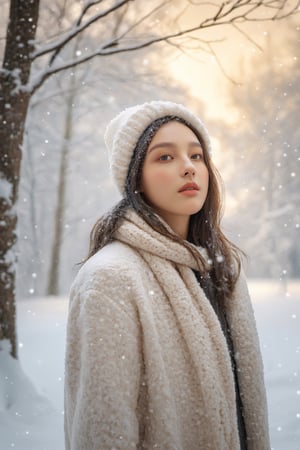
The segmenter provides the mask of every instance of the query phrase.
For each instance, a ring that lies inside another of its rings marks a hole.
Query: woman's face
[[[203,150],[196,136],[191,129],[179,122],[172,121],[163,125],[156,133],[148,148],[143,167],[140,190],[144,195],[146,200],[154,209],[169,225],[175,232],[185,239],[187,236],[189,217],[201,210],[207,196],[209,180],[208,170],[203,157]]]

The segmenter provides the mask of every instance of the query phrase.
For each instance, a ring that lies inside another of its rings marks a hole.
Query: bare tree
[[[39,0],[34,0],[30,3],[11,0],[9,23],[8,23],[3,67],[0,73],[0,140],[1,144],[0,175],[0,222],[1,226],[0,243],[0,269],[1,273],[0,282],[0,339],[10,339],[12,356],[16,356],[15,304],[15,259],[13,248],[16,241],[17,212],[14,207],[17,201],[20,167],[22,152],[21,148],[23,139],[26,116],[31,93],[26,89],[18,89],[16,85],[26,86],[29,80],[32,59],[31,55],[34,49],[33,42],[35,35],[38,19]]]
[[[180,45],[180,38],[186,36],[196,38],[205,45],[202,32],[207,29],[225,25],[233,25],[237,27],[243,22],[273,20],[279,20],[299,12],[299,0],[290,1],[284,0],[238,0],[210,3],[197,2],[193,0],[172,1],[168,0],[143,3],[139,0],[91,0],[84,2],[81,10],[74,9],[74,23],[60,34],[40,43],[35,40],[39,22],[39,0],[24,1],[18,0],[11,0],[2,70],[0,74],[0,143],[1,147],[0,166],[1,187],[0,192],[0,224],[1,228],[0,247],[0,267],[1,271],[0,284],[0,339],[9,339],[12,345],[12,355],[16,357],[15,308],[15,259],[13,248],[16,238],[17,213],[15,206],[17,200],[23,137],[27,112],[30,99],[36,90],[52,75],[84,63],[96,57],[105,57],[119,53],[132,52],[160,42]],[[103,39],[95,44],[95,48],[87,51],[79,49],[75,58],[67,60],[64,52],[68,45],[73,43],[75,38],[90,32],[95,25],[103,27]],[[173,5],[181,7],[183,12],[190,6],[197,6],[199,13],[199,22],[195,25],[181,29],[176,21],[180,15],[180,10]],[[111,27],[111,19],[118,13],[121,21],[124,15],[130,19],[120,27],[117,35],[106,33]],[[159,13],[161,18],[159,28],[154,26]],[[36,68],[34,76],[30,77],[32,65]]]
[[[52,252],[50,262],[49,279],[47,289],[47,295],[58,295],[59,291],[59,279],[60,257],[60,252],[63,236],[64,213],[65,209],[66,187],[66,174],[68,165],[68,161],[72,135],[73,133],[73,108],[76,95],[76,72],[75,70],[71,78],[70,89],[66,101],[66,112],[64,128],[64,137],[61,152],[61,158],[59,168],[58,188],[57,197],[57,204],[54,216],[55,223],[54,230],[54,236],[52,244]]]

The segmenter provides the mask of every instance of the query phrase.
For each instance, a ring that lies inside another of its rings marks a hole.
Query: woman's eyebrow
[[[177,145],[171,142],[161,142],[149,148],[149,153],[155,149],[163,147],[174,147]]]
[[[170,142],[161,142],[149,148],[148,153],[149,153],[158,148],[172,148],[176,147],[176,143]],[[190,147],[194,147],[196,146],[202,148],[200,142],[196,141],[192,141],[187,145]]]

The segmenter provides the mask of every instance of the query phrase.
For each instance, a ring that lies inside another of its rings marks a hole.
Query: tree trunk
[[[6,39],[6,44],[2,70],[0,72],[0,197],[0,303],[0,340],[7,339],[11,342],[11,354],[17,358],[16,332],[15,321],[16,312],[15,297],[15,282],[16,260],[14,249],[16,238],[17,215],[15,208],[18,192],[24,128],[30,96],[30,92],[22,88],[28,81],[30,75],[31,63],[30,53],[33,49],[32,43],[35,35],[38,18],[39,0],[12,0],[10,4],[10,11]]]
[[[70,142],[73,130],[73,106],[76,95],[76,70],[74,70],[71,79],[70,92],[66,104],[67,109],[66,113],[63,146],[62,145],[59,173],[57,200],[57,204],[55,214],[54,236],[53,239],[49,273],[49,278],[47,290],[47,295],[59,295],[59,279],[60,257],[60,252],[62,244],[64,228],[64,214],[66,206],[65,196],[66,198],[66,181],[68,164],[68,160],[70,148]]]

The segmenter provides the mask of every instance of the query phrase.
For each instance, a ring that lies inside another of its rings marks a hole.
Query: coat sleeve
[[[104,276],[95,286],[85,289],[81,286],[73,288],[71,293],[67,332],[66,366],[65,377],[65,437],[67,450],[96,450],[129,449],[136,448],[139,433],[136,412],[138,398],[140,375],[140,360],[141,356],[138,319],[133,307],[129,300],[128,288],[118,289],[117,285]]]

